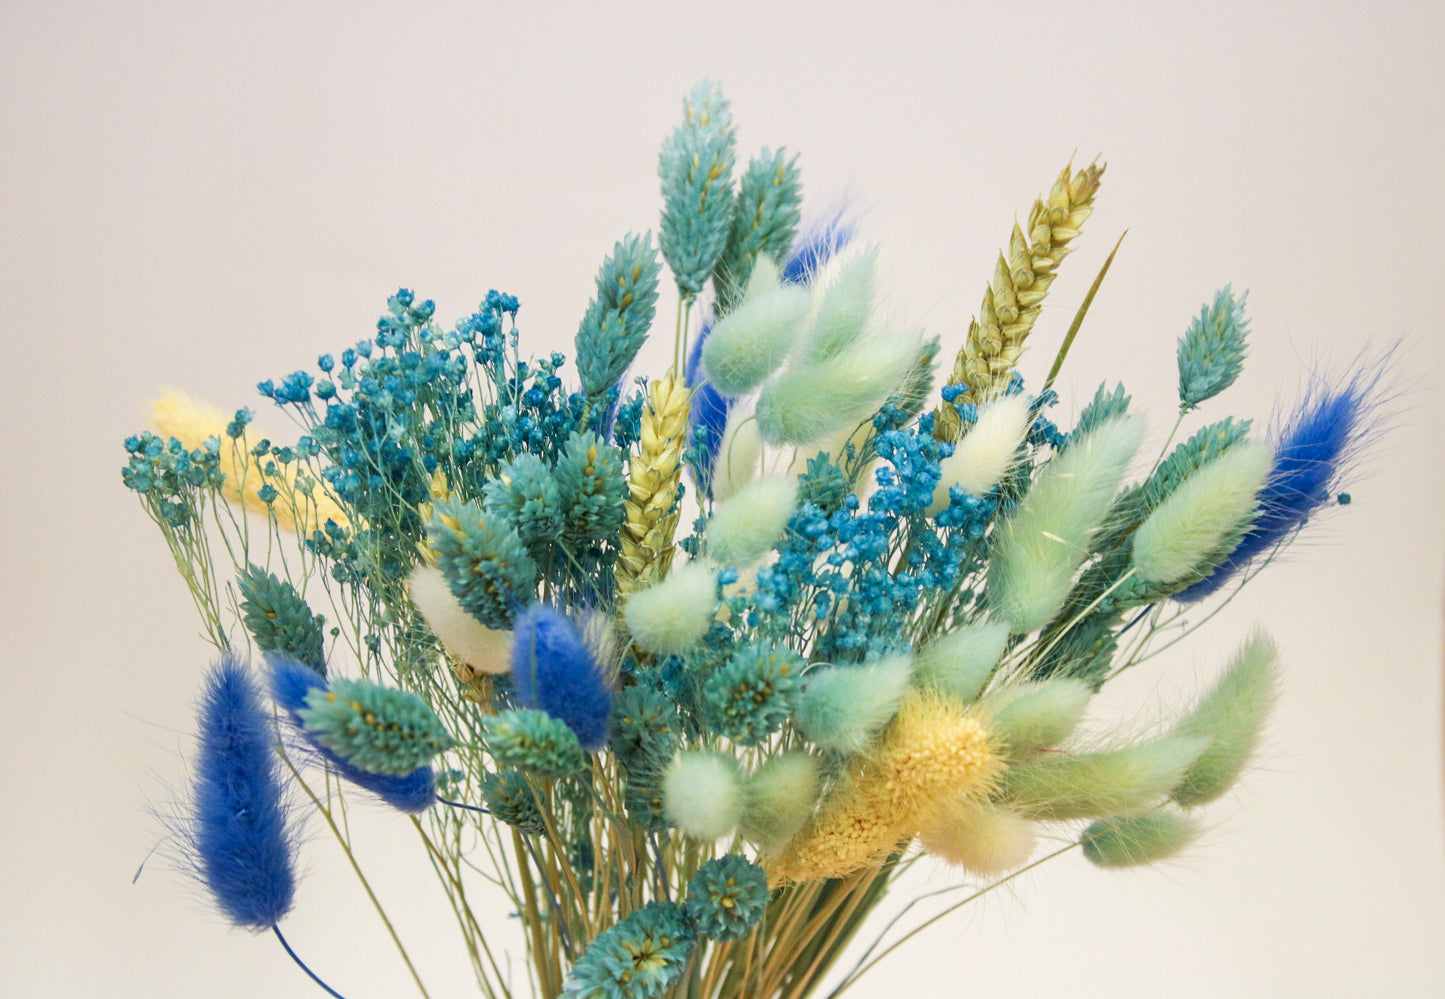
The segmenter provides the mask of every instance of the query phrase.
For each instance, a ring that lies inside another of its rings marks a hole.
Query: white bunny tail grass
[[[864,751],[878,732],[892,720],[908,687],[912,664],[907,656],[894,656],[861,666],[837,666],[814,669],[805,674],[806,685],[796,704],[794,720],[807,739],[823,748],[852,753]]]
[[[1174,809],[1160,808],[1139,816],[1121,816],[1096,821],[1087,828],[1081,840],[1085,856],[1098,867],[1117,868],[1148,864],[1172,857],[1194,842],[1201,830],[1197,820]]]
[[[900,385],[917,359],[917,334],[898,335],[882,334],[857,343],[840,355],[814,366],[799,366],[765,382],[755,410],[762,440],[769,444],[808,445],[868,418]]]
[[[739,830],[744,837],[765,851],[774,852],[783,848],[802,828],[816,807],[820,790],[820,771],[817,759],[804,751],[787,751],[769,759],[746,781],[744,789],[745,804]]]
[[[1008,760],[1012,762],[1027,761],[1040,751],[1054,748],[1071,735],[1082,719],[1093,692],[1090,685],[1078,679],[1058,678],[1006,687],[985,699],[985,706],[991,711],[990,734],[1002,743]]]
[[[631,595],[624,605],[626,625],[636,645],[648,652],[658,655],[680,654],[694,647],[705,635],[713,622],[718,604],[715,568],[695,561],[676,568],[660,583]]]
[[[762,453],[762,443],[752,405],[740,401],[729,413],[712,471],[711,485],[714,500],[720,502],[735,494],[758,475]]]
[[[416,568],[408,580],[408,590],[412,601],[432,631],[452,658],[477,672],[493,674],[505,672],[510,668],[511,632],[488,628],[462,607],[451,591],[440,569],[424,565]]]
[[[1142,441],[1143,423],[1127,416],[1106,421],[1051,460],[1009,518],[996,528],[988,570],[988,600],[992,612],[1010,623],[1014,633],[1023,634],[1040,628],[1054,617],[1070,591],[1074,575],[1091,550],[1091,544],[1132,457]]]
[[[1263,442],[1249,441],[1238,443],[1187,477],[1143,522],[1134,534],[1133,565],[1142,579],[1164,585],[1177,582],[1203,569],[1212,569],[1235,548],[1259,507],[1257,496],[1271,470],[1275,454],[1270,446]]]
[[[744,795],[741,768],[732,756],[714,751],[691,751],[678,754],[667,769],[663,781],[663,803],[666,814],[682,833],[700,840],[714,841],[730,835],[743,815]]]
[[[963,625],[923,646],[914,655],[913,682],[921,688],[933,688],[966,704],[974,702],[983,691],[1004,653],[1009,636],[1009,626],[1003,622],[984,622]]]
[[[940,462],[941,479],[935,489],[932,501],[926,512],[930,517],[947,508],[951,502],[950,489],[956,486],[971,494],[981,496],[999,482],[1016,459],[1019,446],[1028,430],[1032,417],[1030,400],[1021,393],[999,398],[987,405],[965,435],[954,447],[954,452]]]
[[[977,875],[992,876],[1021,867],[1033,853],[1035,842],[1035,824],[1021,817],[965,798],[953,798],[941,804],[918,835],[920,846],[928,853]]]
[[[1180,735],[1172,735],[1120,749],[1079,755],[1059,753],[1028,766],[1011,769],[1005,773],[997,798],[1001,805],[1025,817],[1038,820],[1065,820],[1140,813],[1159,804],[1179,785],[1189,767],[1208,749],[1211,740]]]
[[[753,481],[716,506],[706,528],[708,557],[723,566],[744,566],[763,556],[783,534],[797,503],[798,481],[791,477],[768,477]]]
[[[782,365],[806,321],[810,300],[807,290],[790,286],[776,289],[744,302],[715,326],[705,342],[702,351],[702,364],[712,385],[725,395],[735,396],[749,393]]]
[[[1279,675],[1277,647],[1267,635],[1257,631],[1242,645],[1223,674],[1174,730],[1182,735],[1212,739],[1210,746],[1187,770],[1171,797],[1181,805],[1193,806],[1213,801],[1225,794],[1237,780],[1256,749],[1265,723],[1276,699]]]
[[[877,247],[865,246],[846,252],[828,266],[824,283],[814,295],[815,302],[811,324],[802,344],[801,362],[806,365],[815,365],[838,356],[854,344],[862,335],[872,313],[874,297]]]

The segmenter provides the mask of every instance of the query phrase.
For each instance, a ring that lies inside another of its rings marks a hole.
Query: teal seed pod
[[[485,514],[475,502],[438,501],[434,506],[434,516],[427,528],[431,543],[438,553],[438,564],[453,594],[464,609],[490,628],[509,628],[515,608],[530,603],[534,595],[537,573],[536,565],[515,529],[502,517]]]
[[[622,690],[615,700],[611,722],[610,747],[629,774],[640,773],[660,774],[679,746],[681,720],[674,704],[664,693],[643,683]]]
[[[517,770],[506,770],[487,774],[481,781],[481,792],[484,804],[492,816],[526,834],[533,835],[545,835],[546,827],[536,795],[523,774]]]
[[[681,295],[687,300],[699,294],[726,248],[731,227],[735,193],[731,185],[736,143],[729,104],[715,84],[705,79],[684,100],[684,121],[665,141],[659,160],[663,205],[659,235],[659,249],[672,271]]]
[[[511,709],[483,719],[484,745],[500,767],[512,768],[541,777],[562,778],[586,768],[587,759],[576,735],[566,723],[538,709]]]
[[[286,654],[324,677],[326,670],[323,642],[324,617],[312,613],[309,606],[289,581],[284,581],[253,564],[248,564],[247,569],[236,578],[242,597],[240,605],[243,622],[262,652]]]
[[[595,937],[567,975],[560,995],[561,999],[658,999],[675,986],[683,976],[696,941],[696,933],[679,904],[667,901],[654,901],[643,906]]]
[[[1122,383],[1117,383],[1112,390],[1107,388],[1107,382],[1101,382],[1094,396],[1081,413],[1069,438],[1070,442],[1085,436],[1101,424],[1125,415],[1132,400],[1126,392]]]
[[[1177,854],[1196,839],[1200,830],[1197,820],[1176,810],[1161,808],[1138,816],[1118,816],[1093,822],[1086,830],[1081,839],[1084,855],[1095,865],[1106,868],[1137,866],[1164,860]]]
[[[306,706],[297,712],[299,721],[314,741],[360,769],[372,773],[402,777],[428,764],[433,757],[455,745],[455,741],[427,704],[416,694],[362,680],[333,680],[328,688],[315,688],[306,695]]]
[[[761,920],[771,897],[767,875],[760,867],[737,854],[730,853],[704,863],[689,881],[684,907],[700,935],[722,942],[741,939]]]
[[[804,659],[793,650],[765,641],[760,641],[737,652],[706,681],[703,691],[703,701],[710,726],[714,732],[744,745],[757,745],[779,730],[790,716],[794,692],[799,688]]]
[[[1182,410],[1187,412],[1231,386],[1242,371],[1249,323],[1245,311],[1246,293],[1236,299],[1229,285],[1216,292],[1213,304],[1206,304],[1178,343],[1179,396]]]
[[[563,524],[563,507],[559,488],[552,470],[535,454],[524,453],[511,460],[503,463],[496,476],[488,480],[483,487],[484,509],[487,514],[500,517],[512,526],[520,539],[534,555],[555,542]]]
[[[615,245],[612,254],[605,259],[596,276],[596,297],[590,301],[575,338],[577,367],[584,391],[591,397],[601,396],[622,378],[646,339],[655,316],[660,264],[649,233],[640,237],[630,234]]]
[[[564,541],[573,546],[607,540],[615,540],[623,522],[628,491],[622,451],[590,432],[574,432],[568,439],[556,463],[555,478],[561,503]]]

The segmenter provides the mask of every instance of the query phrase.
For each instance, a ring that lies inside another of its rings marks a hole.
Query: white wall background
[[[0,750],[4,824],[0,824],[0,992],[7,996],[315,996],[273,942],[225,930],[187,886],[157,865],[130,879],[157,836],[143,803],[180,775],[194,689],[207,654],[164,548],[119,480],[120,438],[143,425],[143,403],[157,385],[178,385],[225,406],[256,403],[253,386],[369,334],[387,294],[403,283],[434,299],[449,322],[494,287],[518,294],[529,344],[568,349],[601,256],[624,231],[656,226],[655,152],[695,78],[720,78],[733,102],[744,155],[764,143],[798,149],[812,204],[851,189],[887,254],[893,303],[957,345],[1010,226],[1069,157],[1110,161],[1098,208],[1056,288],[1025,371],[1036,384],[1083,291],[1120,231],[1130,232],[1061,383],[1066,419],[1101,378],[1123,378],[1163,432],[1172,418],[1173,342],[1201,301],[1227,280],[1251,290],[1253,361],[1219,408],[1263,418],[1311,365],[1349,362],[1365,342],[1404,339],[1397,415],[1349,509],[1337,511],[1204,633],[1131,679],[1104,710],[1147,719],[1217,668],[1252,620],[1265,622],[1287,651],[1288,685],[1263,762],[1242,794],[1214,809],[1208,841],[1172,868],[1111,875],[1070,855],[929,932],[854,994],[1089,996],[1427,996],[1445,993],[1441,788],[1442,419],[1441,164],[1445,157],[1445,20],[1437,3],[761,4],[76,3],[0,2],[0,315],[4,316]],[[315,835],[290,938],[348,999],[409,994],[409,982],[331,842]],[[472,994],[460,946],[410,831],[375,812],[363,824],[358,847],[437,998]]]

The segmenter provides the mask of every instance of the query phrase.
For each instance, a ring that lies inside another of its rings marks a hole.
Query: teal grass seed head
[[[307,695],[305,707],[296,713],[303,728],[319,744],[360,769],[381,775],[404,776],[430,764],[434,756],[455,746],[455,741],[424,700],[414,693],[364,680],[334,680],[328,689],[314,689]]]
[[[1217,291],[1212,303],[1206,304],[1178,343],[1179,396],[1182,410],[1188,412],[1228,388],[1238,377],[1242,370],[1249,324],[1245,311],[1247,292],[1235,298],[1229,285]]]

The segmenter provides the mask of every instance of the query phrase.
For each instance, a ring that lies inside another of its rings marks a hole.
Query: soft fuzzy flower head
[[[440,641],[449,655],[481,673],[502,673],[510,668],[511,632],[488,628],[461,607],[438,568],[422,565],[414,570],[408,581],[408,594],[433,633]]]
[[[628,629],[637,645],[649,652],[659,655],[681,654],[694,647],[706,634],[715,616],[718,600],[715,568],[695,561],[674,568],[662,582],[630,595],[624,607]]]
[[[296,712],[302,725],[313,740],[360,769],[373,773],[401,777],[428,765],[433,757],[455,746],[455,741],[428,705],[417,694],[363,680],[335,680],[329,690],[315,689],[307,694],[305,707]]]
[[[1035,824],[1018,816],[963,797],[952,797],[943,800],[930,816],[919,833],[920,846],[930,854],[979,876],[994,876],[1022,866],[1032,853],[1035,843]]]
[[[1277,647],[1264,633],[1255,633],[1242,645],[1223,674],[1176,727],[1177,733],[1210,739],[1209,748],[1190,766],[1172,793],[1174,801],[1186,806],[1195,806],[1218,799],[1234,785],[1255,751],[1275,701],[1279,675]]]
[[[586,756],[573,730],[564,722],[541,710],[512,708],[482,719],[485,746],[500,767],[513,768],[542,777],[561,778],[580,771],[586,767]]]
[[[1027,761],[1040,751],[1051,749],[1064,741],[1078,725],[1094,692],[1088,683],[1074,678],[1053,678],[1047,680],[1006,686],[986,699],[985,706],[990,713],[990,731],[1012,762]]]
[[[818,760],[806,751],[790,750],[773,756],[766,760],[747,781],[744,788],[745,806],[739,829],[743,836],[766,851],[775,851],[782,848],[804,826],[816,807],[820,793],[821,777]]]
[[[781,537],[797,505],[798,480],[790,476],[770,476],[755,480],[716,505],[707,525],[706,533],[708,557],[726,566],[746,566],[765,555]]]
[[[1176,855],[1198,837],[1201,827],[1196,819],[1175,809],[1159,808],[1141,815],[1113,817],[1096,821],[1087,828],[1082,838],[1084,856],[1098,866],[1108,868],[1135,866],[1156,862]]]
[[[1057,821],[1143,812],[1162,802],[1179,785],[1191,765],[1201,757],[1210,745],[1210,738],[1175,734],[1115,750],[1083,754],[1058,753],[1031,765],[1010,769],[1004,776],[998,798],[1004,807],[1027,818]]]
[[[794,651],[765,640],[740,649],[704,684],[703,699],[710,725],[716,733],[745,745],[756,745],[779,730],[790,716],[793,696],[800,685],[804,659]]]
[[[843,752],[861,752],[896,713],[909,682],[911,662],[907,656],[895,656],[859,666],[839,666],[816,668],[806,673],[804,690],[797,700],[795,720],[803,733],[814,745]]]
[[[302,726],[301,713],[307,708],[310,697],[330,691],[328,683],[313,670],[284,656],[272,656],[267,658],[271,697],[288,715],[294,731],[308,751],[346,780],[375,795],[387,804],[409,814],[418,814],[427,810],[435,801],[435,776],[431,766],[422,766],[404,775],[379,774],[362,769],[321,744]]]
[[[563,986],[561,996],[579,999],[658,999],[681,978],[696,941],[695,932],[681,907],[674,902],[659,901],[647,904],[597,936],[572,968]]]
[[[204,680],[198,717],[199,743],[193,782],[191,822],[187,829],[189,853],[199,876],[226,917],[238,927],[270,929],[290,910],[294,898],[296,845],[275,748],[274,728],[249,671],[237,660],[228,656],[215,665]]]
[[[1033,418],[1030,400],[1020,393],[1000,397],[984,408],[975,422],[954,446],[953,453],[940,461],[940,478],[926,513],[934,516],[951,505],[951,490],[956,488],[980,497],[994,487],[1014,463]]]
[[[714,841],[730,835],[740,820],[744,803],[741,772],[737,760],[725,753],[701,750],[678,753],[664,776],[663,793],[667,815],[683,833],[696,839]]]
[[[1004,653],[1009,637],[1009,625],[1003,622],[980,622],[963,625],[923,646],[914,655],[913,682],[922,689],[932,688],[965,704],[974,702],[983,691]]]
[[[254,565],[250,565],[237,578],[241,599],[240,608],[245,626],[263,652],[284,654],[312,668],[324,677],[326,673],[322,628],[325,618],[314,614],[292,584]]]
[[[512,673],[517,703],[525,707],[540,709],[569,725],[584,750],[594,753],[605,744],[612,710],[612,691],[607,679],[607,669],[596,658],[580,627],[567,614],[538,602],[516,616],[511,649]]]
[[[760,921],[771,897],[767,876],[763,870],[740,855],[730,853],[703,864],[688,882],[688,894],[684,907],[700,935],[722,942],[739,939],[747,934]]]
[[[536,565],[515,530],[503,518],[487,515],[474,503],[441,501],[434,504],[434,517],[428,525],[429,538],[438,555],[438,564],[450,588],[463,608],[489,628],[505,628],[510,626],[515,607],[531,602],[537,573]]]

